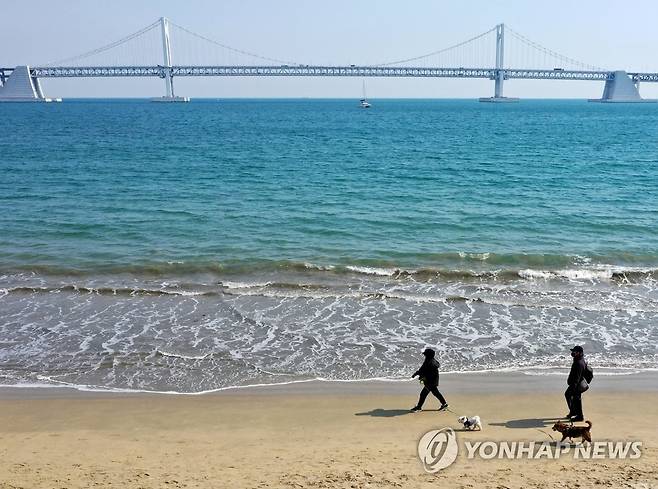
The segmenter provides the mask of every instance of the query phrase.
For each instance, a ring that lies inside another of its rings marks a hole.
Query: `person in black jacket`
[[[576,345],[571,350],[571,354],[573,361],[567,381],[568,387],[565,392],[565,396],[569,410],[567,417],[572,421],[583,421],[584,417],[582,407],[582,395],[583,389],[580,384],[584,381],[583,377],[586,366],[584,358],[584,354],[582,346]]]
[[[421,367],[412,375],[412,378],[418,376],[425,386],[421,391],[417,405],[411,409],[412,413],[421,410],[424,403],[427,397],[430,392],[440,401],[441,405],[438,411],[442,411],[448,408],[448,404],[438,389],[439,375],[439,370],[440,364],[435,358],[435,351],[430,348],[426,348],[423,352],[425,360]]]

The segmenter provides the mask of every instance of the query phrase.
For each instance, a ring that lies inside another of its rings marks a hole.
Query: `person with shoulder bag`
[[[565,396],[569,410],[567,417],[570,421],[575,422],[584,420],[582,405],[582,394],[589,389],[589,384],[592,380],[593,376],[593,372],[585,360],[582,346],[576,345],[571,350],[571,354],[573,361],[567,381],[568,387],[565,392]]]

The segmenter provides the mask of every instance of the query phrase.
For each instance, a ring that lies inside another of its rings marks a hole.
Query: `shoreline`
[[[92,388],[87,386],[41,385],[10,385],[0,384],[0,400],[9,399],[41,399],[107,397],[199,397],[228,396],[244,394],[252,396],[263,395],[364,395],[378,394],[393,395],[408,395],[417,391],[421,388],[418,382],[410,379],[379,379],[345,380],[310,379],[282,383],[233,386],[203,392],[187,392]],[[552,391],[559,392],[565,389],[565,382],[568,371],[562,372],[555,371],[547,374],[534,374],[527,371],[502,371],[452,372],[440,374],[440,390],[464,394],[500,394],[508,392],[523,392],[527,393]],[[599,372],[605,368],[596,369],[591,392],[658,392],[658,370],[647,370],[636,372],[608,374]]]

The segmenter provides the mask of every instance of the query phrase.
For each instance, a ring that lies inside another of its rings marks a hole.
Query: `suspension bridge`
[[[649,102],[639,95],[640,82],[658,83],[658,72],[638,72],[607,69],[582,62],[549,49],[502,24],[464,41],[418,56],[377,63],[351,63],[346,65],[302,63],[270,57],[235,48],[182,27],[164,17],[142,29],[109,44],[75,56],[46,63],[0,68],[0,101],[26,101],[43,102],[57,100],[46,97],[41,84],[41,79],[64,78],[155,77],[164,79],[165,95],[153,100],[165,102],[186,102],[189,98],[174,94],[174,80],[179,77],[270,77],[274,76],[297,77],[398,77],[487,79],[494,82],[494,96],[479,98],[483,102],[510,102],[518,99],[505,97],[503,89],[506,80],[523,79],[602,81],[604,85],[602,97],[591,101],[604,102]]]

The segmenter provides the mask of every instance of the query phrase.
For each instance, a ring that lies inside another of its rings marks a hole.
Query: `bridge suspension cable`
[[[390,66],[419,61],[453,51],[480,40],[495,31],[496,27],[491,29],[471,38],[456,44],[422,55],[414,57],[372,65],[373,66]]]
[[[543,64],[542,68],[550,68],[550,61],[555,61],[566,64],[569,68],[575,68],[583,70],[598,71],[603,71],[604,68],[583,62],[552,50],[536,42],[529,39],[517,31],[506,25],[507,32],[512,35],[513,39],[519,42],[523,45],[536,53],[544,56]],[[506,67],[518,68],[522,62],[526,68],[528,64],[536,64],[533,68],[539,68],[536,63],[542,63],[529,53],[522,52],[518,47],[511,43],[512,50],[511,56],[506,56]],[[519,66],[513,66],[508,60],[513,59]],[[552,66],[555,67],[555,62]]]
[[[309,65],[233,47],[195,32],[168,20],[172,37],[172,64],[182,66],[229,66],[282,65],[302,67]],[[40,65],[45,67],[52,66],[157,66],[162,64],[162,40],[159,21],[155,21],[139,30],[108,44],[74,56],[61,59]],[[456,44],[421,55],[374,64],[364,63],[360,66],[381,67],[464,68],[492,69],[496,66],[496,26],[486,31]],[[547,48],[507,26],[508,37],[505,46],[505,69],[525,68],[540,69],[565,69],[603,71],[600,67],[580,61]]]
[[[173,27],[172,34],[175,35],[176,30],[185,33],[205,42],[229,51],[233,53],[246,56],[263,61],[273,62],[278,64],[297,65],[301,65],[301,63],[261,55],[232,47],[192,31],[173,22],[169,21],[170,26]],[[207,64],[208,60],[204,63]]]
[[[111,50],[138,38],[149,32],[150,32],[159,27],[160,22],[159,20],[131,34],[111,43],[75,56],[57,60],[44,64],[44,66],[62,65],[67,64],[92,57]]]

